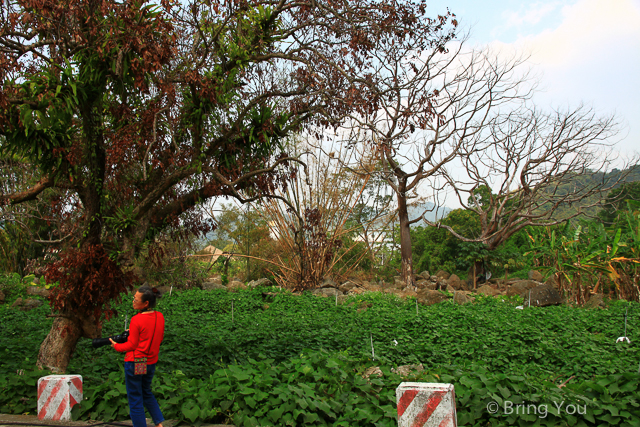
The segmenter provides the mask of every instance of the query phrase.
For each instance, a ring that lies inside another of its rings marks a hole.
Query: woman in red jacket
[[[163,339],[165,322],[162,313],[153,310],[160,295],[157,289],[146,286],[142,286],[136,293],[133,299],[133,309],[140,312],[131,318],[128,341],[119,345],[111,339],[112,347],[119,352],[126,352],[125,359],[125,379],[131,419],[134,427],[146,427],[146,422],[144,408],[148,410],[155,425],[161,427],[164,417],[151,390],[151,384],[154,374],[160,346]],[[146,359],[146,366],[139,361]]]

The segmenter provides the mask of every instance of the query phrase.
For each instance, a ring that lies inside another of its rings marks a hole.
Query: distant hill
[[[576,176],[566,183],[559,187],[558,192],[560,194],[567,193],[576,186],[583,187],[605,183],[614,183],[620,180],[612,189],[618,187],[627,182],[633,182],[640,181],[640,165],[636,165],[627,169],[621,170],[615,169],[606,174],[600,173],[589,173]],[[559,219],[566,218],[577,212],[575,207],[568,204],[559,206],[554,215],[554,218]],[[584,211],[585,215],[591,217],[595,217],[602,208],[596,205]],[[608,195],[605,193],[586,200],[581,204],[596,204],[599,200],[603,200]]]
[[[445,207],[436,207],[434,203],[430,202],[425,202],[418,204],[409,206],[408,209],[409,219],[413,220],[419,217],[424,213],[425,218],[431,221],[445,217],[452,209]],[[426,225],[421,221],[420,221],[412,225],[413,226]]]

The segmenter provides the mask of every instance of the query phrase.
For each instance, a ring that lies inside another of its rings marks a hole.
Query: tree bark
[[[101,327],[94,317],[82,318],[72,315],[61,315],[55,318],[51,330],[41,345],[37,361],[37,367],[40,369],[47,369],[55,373],[65,373],[78,341],[81,338],[96,338],[100,337],[101,331]]]
[[[65,373],[71,357],[76,347],[77,342],[81,335],[81,329],[79,324],[74,319],[63,317],[57,317],[54,321],[51,330],[41,345],[36,366],[40,369],[47,369],[56,374],[60,374]]]
[[[410,225],[407,206],[407,201],[404,190],[404,186],[399,186],[399,191],[397,192],[398,206],[398,214],[400,230],[400,241],[401,263],[401,277],[406,286],[415,286],[413,276],[412,254],[412,250],[410,230]]]
[[[85,166],[88,170],[83,187],[79,192],[80,197],[85,207],[85,217],[88,222],[85,226],[85,232],[80,242],[81,248],[85,249],[91,245],[101,244],[101,237],[103,229],[103,217],[102,213],[106,164],[106,152],[104,146],[104,137],[100,124],[99,110],[101,106],[96,98],[84,103],[80,108],[84,134],[82,143],[89,159]],[[100,335],[100,325],[97,319],[92,316],[81,316],[73,313],[62,313],[60,317],[56,318],[49,333],[41,345],[38,356],[37,365],[40,369],[48,369],[55,373],[64,373],[80,337],[94,338]],[[82,283],[86,283],[87,273],[82,278]]]

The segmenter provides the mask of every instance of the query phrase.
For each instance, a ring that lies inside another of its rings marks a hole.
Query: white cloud
[[[640,52],[637,48],[640,44],[640,1],[626,0],[582,0],[570,6],[562,8],[563,21],[560,26],[552,30],[547,30],[540,34],[523,38],[516,42],[532,53],[534,61],[541,63],[558,66],[574,65],[578,62],[590,62],[612,51],[618,52],[622,55],[640,56]],[[635,47],[635,50],[626,50]]]
[[[526,8],[522,7],[517,11],[507,10],[502,12],[501,16],[504,23],[494,29],[493,34],[495,36],[511,28],[518,28],[524,26],[536,25],[540,23],[552,13],[560,7],[561,3],[557,1],[551,2],[536,2],[527,6]]]
[[[543,30],[537,34],[519,38],[513,43],[493,42],[492,46],[507,54],[515,52],[529,54],[534,71],[541,73],[540,86],[546,92],[536,98],[538,102],[548,105],[576,105],[582,102],[592,106],[602,113],[616,113],[626,127],[623,136],[627,137],[620,149],[624,151],[635,151],[640,147],[640,54],[640,0],[580,0],[561,9],[562,20],[555,28]]]

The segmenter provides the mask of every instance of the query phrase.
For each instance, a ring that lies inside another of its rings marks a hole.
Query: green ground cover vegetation
[[[299,296],[274,288],[261,288],[238,292],[189,290],[174,292],[162,299],[158,307],[168,321],[154,388],[166,417],[197,425],[206,422],[231,422],[240,426],[289,425],[396,426],[395,389],[404,380],[454,383],[459,425],[635,425],[640,417],[638,364],[640,359],[637,327],[640,323],[640,304],[614,301],[607,310],[590,310],[568,306],[517,309],[518,299],[485,297],[463,306],[448,302],[428,307],[419,306],[417,315],[415,301],[374,293],[350,297],[336,305],[336,300],[305,293]],[[0,413],[36,413],[36,382],[45,372],[32,370],[39,348],[51,325],[48,304],[24,313],[5,304],[0,309]],[[93,350],[89,339],[81,340],[67,372],[83,375],[85,401],[73,411],[78,419],[126,420],[128,411],[122,368],[122,356],[108,347]],[[546,407],[545,413],[489,413],[486,408],[492,400],[502,405],[508,402]],[[128,297],[118,308],[118,315],[104,324],[103,337],[123,331],[125,316],[133,315]],[[390,370],[399,365],[422,363],[426,370],[404,379]],[[624,316],[628,311],[627,343],[615,343],[624,333]],[[380,367],[383,376],[364,376],[371,367]]]

